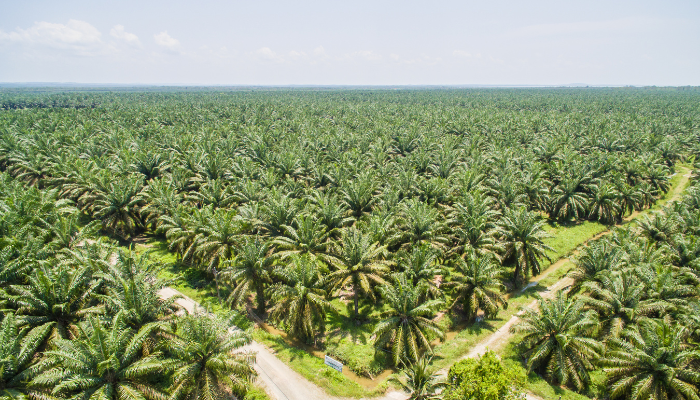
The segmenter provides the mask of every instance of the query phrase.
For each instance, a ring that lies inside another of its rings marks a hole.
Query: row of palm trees
[[[157,292],[165,285],[156,276],[162,265],[151,264],[147,259],[119,249],[97,238],[95,226],[78,224],[76,208],[58,198],[56,191],[44,191],[26,187],[2,174],[0,197],[0,358],[3,364],[0,374],[0,397],[11,399],[45,398],[172,399],[243,398],[255,375],[252,365],[254,355],[237,350],[251,340],[243,331],[229,332],[230,322],[207,315],[184,315],[172,299],[162,299]]]
[[[559,291],[554,299],[539,301],[538,310],[526,310],[521,323],[512,330],[523,335],[519,347],[530,371],[540,372],[553,384],[566,385],[579,391],[588,391],[591,381],[590,370],[603,369],[606,379],[598,390],[599,395],[620,398],[654,399],[659,398],[697,399],[700,392],[700,319],[697,314],[700,309],[700,247],[695,236],[700,233],[700,205],[697,201],[700,189],[695,183],[681,202],[672,203],[661,211],[644,217],[631,227],[617,230],[612,234],[593,243],[582,251],[569,275],[575,281],[567,295]]]

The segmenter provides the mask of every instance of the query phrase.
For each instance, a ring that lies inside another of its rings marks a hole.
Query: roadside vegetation
[[[318,354],[333,355],[359,376],[373,378],[404,369],[402,384],[431,376],[431,368],[447,368],[531,301],[548,280],[562,277],[572,266],[562,265],[537,286],[529,281],[597,235],[645,211],[635,222],[581,250],[570,273],[574,288],[526,312],[516,329],[521,345],[505,361],[507,371],[523,368],[556,387],[613,398],[634,398],[645,384],[685,400],[696,386],[699,281],[695,239],[700,197],[692,186],[682,202],[667,202],[698,154],[698,93],[666,90],[591,90],[279,91],[176,93],[0,94],[0,234],[0,295],[5,319],[39,343],[25,390],[69,397],[87,386],[57,382],[98,378],[70,374],[65,356],[118,329],[125,338],[109,337],[121,367],[139,372],[109,371],[109,385],[93,389],[111,393],[138,390],[186,398],[212,382],[221,395],[245,397],[254,374],[248,358],[228,352],[250,340],[247,334],[229,332],[225,322],[203,316],[178,316],[173,302],[159,299],[156,290],[171,284],[218,315],[242,314],[262,327],[252,334],[303,375],[338,396],[361,396],[382,391],[386,384],[359,385],[323,366]],[[654,341],[674,346],[676,383],[668,377],[649,383],[643,364],[622,366],[625,359],[639,359],[655,349]],[[201,372],[192,344],[200,340],[222,350],[222,370]],[[624,381],[623,367],[636,373],[637,381]],[[481,368],[468,364],[457,375]],[[88,367],[73,366],[85,375]]]

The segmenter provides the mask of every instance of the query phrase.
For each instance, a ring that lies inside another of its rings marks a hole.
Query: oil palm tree
[[[612,399],[622,398],[636,400],[674,399],[683,400],[700,400],[700,373],[697,368],[700,358],[700,354],[684,341],[689,332],[683,327],[673,326],[661,321],[646,320],[639,323],[637,327],[626,332],[622,338],[610,340],[609,349],[600,362],[606,375],[606,384]]]
[[[644,300],[645,286],[630,272],[624,272],[618,275],[604,275],[599,282],[590,281],[583,284],[584,295],[580,297],[587,307],[598,312],[600,327],[600,332],[603,338],[619,338],[626,327],[644,316],[665,308],[663,303],[655,300]]]
[[[264,201],[262,207],[261,226],[270,237],[275,237],[285,234],[284,226],[290,226],[300,209],[300,204],[298,200],[282,194],[278,192],[273,192],[268,199]]]
[[[290,334],[308,342],[315,342],[316,333],[325,331],[325,325],[326,313],[331,309],[331,305],[326,299],[325,283],[317,264],[316,260],[308,256],[294,255],[290,266],[277,268],[273,273],[281,282],[269,288],[270,297],[274,304],[270,311],[271,318],[284,324]]]
[[[513,280],[517,285],[521,276],[526,278],[531,274],[536,274],[540,272],[540,258],[549,258],[545,252],[553,250],[550,246],[546,245],[543,240],[549,236],[543,228],[544,223],[536,213],[527,211],[524,207],[513,210],[508,210],[498,223],[497,228],[500,235],[500,240],[504,249],[504,261],[512,260],[515,265]]]
[[[447,228],[447,224],[441,219],[438,211],[426,203],[411,199],[404,203],[404,205],[401,216],[401,229],[392,242],[400,243],[405,247],[417,245],[428,244],[436,248],[445,248],[449,240],[445,232]]]
[[[170,359],[174,360],[170,399],[195,400],[224,399],[233,397],[235,399],[244,397],[251,381],[256,374],[253,367],[255,356],[248,352],[237,350],[251,342],[249,336],[239,330],[231,331],[224,322],[206,315],[189,315],[178,319],[175,335],[165,342],[164,348]]]
[[[584,247],[579,255],[574,261],[574,269],[569,272],[568,276],[574,280],[571,290],[572,295],[577,293],[586,282],[593,281],[601,281],[603,277],[612,272],[620,270],[626,263],[625,252],[619,247],[605,240],[600,240],[592,243],[588,246]]]
[[[328,259],[327,252],[329,234],[328,234],[324,225],[318,220],[311,216],[298,215],[294,219],[292,225],[284,225],[285,235],[276,237],[273,242],[276,245],[282,250],[278,253],[280,257],[287,257],[293,254],[309,254],[324,260]]]
[[[568,222],[572,219],[579,219],[584,215],[589,203],[588,196],[584,193],[579,191],[580,181],[570,178],[563,181],[552,190],[551,203],[551,218],[564,222]]]
[[[675,215],[666,215],[657,212],[651,215],[646,215],[635,221],[643,235],[657,243],[661,244],[668,243],[679,230],[680,226],[680,222]]]
[[[339,236],[341,229],[352,223],[354,219],[346,216],[348,212],[347,207],[342,204],[336,194],[328,193],[314,192],[310,200],[312,205],[311,210],[312,214],[325,226],[329,236],[336,238]]]
[[[197,255],[206,267],[207,271],[214,276],[217,294],[220,300],[219,283],[218,274],[221,268],[220,264],[224,261],[231,258],[235,247],[239,241],[239,237],[243,229],[244,222],[233,212],[223,209],[216,209],[209,213],[201,225],[196,228],[199,233],[195,242],[196,250]]]
[[[441,399],[440,392],[448,385],[440,379],[440,375],[435,372],[430,366],[431,356],[422,355],[415,361],[402,364],[403,381],[395,377],[390,379],[390,381],[399,385],[403,390],[409,394],[409,400],[436,400]]]
[[[388,310],[382,314],[381,320],[376,326],[373,332],[376,347],[381,350],[388,348],[391,354],[393,364],[398,366],[404,360],[417,360],[421,352],[425,350],[432,352],[431,340],[435,338],[444,339],[444,332],[431,318],[445,303],[441,300],[432,300],[422,299],[421,290],[403,275],[399,274],[395,279],[393,283],[384,285],[380,288]]]
[[[103,293],[96,296],[104,304],[107,311],[113,315],[121,312],[125,323],[131,328],[137,330],[146,325],[166,319],[172,318],[178,307],[175,303],[176,298],[163,299],[158,292],[164,285],[158,279],[153,264],[145,265],[147,254],[137,258],[130,254],[126,255],[120,254],[115,263],[103,264],[101,273],[95,274],[104,281]]]
[[[266,302],[265,287],[272,282],[270,274],[273,265],[277,257],[273,255],[271,243],[267,242],[257,236],[253,238],[246,238],[240,245],[236,246],[234,258],[225,262],[225,266],[221,274],[221,279],[236,284],[227,301],[232,307],[236,307],[243,303],[247,295],[252,292],[256,293],[257,311],[259,315],[264,315],[266,311]]]
[[[439,252],[425,243],[424,245],[415,247],[409,252],[399,253],[397,263],[400,270],[415,284],[422,287],[425,292],[425,295],[432,299],[442,297],[442,292],[435,280],[440,275],[445,273],[439,262]]]
[[[623,217],[632,213],[636,210],[641,209],[642,203],[641,195],[636,187],[632,186],[621,180],[617,185],[617,190],[619,194],[618,200],[620,205],[617,218],[621,221]]]
[[[140,194],[143,187],[142,181],[137,179],[125,179],[124,181],[111,183],[104,191],[99,191],[94,194],[91,209],[94,217],[102,222],[103,228],[125,239],[129,239],[143,227],[139,211],[143,201],[143,196]]]
[[[512,332],[525,334],[520,345],[527,362],[528,372],[537,371],[543,372],[546,379],[553,384],[570,385],[579,391],[587,388],[590,382],[589,370],[594,369],[594,362],[602,351],[602,345],[592,337],[597,327],[598,322],[594,311],[584,311],[585,304],[581,301],[569,299],[560,290],[552,300],[543,299],[538,302],[539,312],[527,308],[519,323],[511,328]]]
[[[43,221],[47,229],[51,234],[51,238],[47,246],[53,251],[59,251],[63,249],[71,249],[83,243],[89,238],[96,236],[100,228],[98,221],[92,221],[86,225],[80,224],[78,215],[74,214],[69,216],[62,216],[52,222]]]
[[[370,174],[363,174],[355,179],[344,181],[340,187],[340,193],[342,197],[342,204],[347,207],[355,218],[358,218],[365,214],[370,212],[372,206],[376,200],[375,193],[376,189],[376,178]]]
[[[357,319],[359,312],[359,296],[362,295],[371,299],[375,300],[375,286],[385,283],[385,278],[389,271],[389,262],[382,259],[386,251],[386,247],[370,243],[368,236],[353,227],[344,232],[341,243],[336,246],[336,250],[331,265],[337,269],[326,276],[332,290],[339,290],[349,285],[353,290],[354,310],[354,318]]]
[[[37,369],[34,367],[37,353],[50,332],[51,326],[47,325],[40,326],[28,331],[24,330],[20,331],[17,326],[14,314],[8,313],[0,323],[0,358],[4,367],[0,371],[0,399],[27,400],[33,395],[39,398],[28,386],[27,382],[36,376]]]
[[[619,203],[620,193],[611,185],[607,184],[603,184],[596,187],[593,194],[590,199],[589,207],[590,209],[588,217],[606,224],[614,224],[620,214],[621,205]]]
[[[32,257],[27,257],[23,255],[13,246],[5,246],[0,252],[0,290],[10,285],[22,283],[31,271],[36,262]]]
[[[451,212],[451,223],[457,238],[462,245],[460,249],[465,254],[468,248],[474,249],[481,254],[494,250],[496,229],[496,221],[500,214],[495,209],[493,198],[482,195],[480,192],[475,192],[466,194],[456,201]]]
[[[141,350],[153,330],[157,328],[157,324],[146,325],[137,331],[130,329],[123,318],[123,314],[119,313],[113,319],[109,327],[104,326],[97,318],[92,317],[80,325],[74,340],[59,339],[55,343],[55,349],[44,353],[48,358],[43,367],[43,372],[32,380],[31,387],[45,394],[37,397],[42,398],[96,398],[113,400],[134,399],[165,400],[168,396],[159,390],[157,381],[163,378],[163,372],[172,369],[173,362],[162,358],[156,353],[145,357],[141,354]]]
[[[75,336],[78,330],[77,323],[82,319],[92,314],[98,314],[102,312],[102,308],[91,304],[97,289],[100,285],[100,281],[93,279],[92,271],[88,266],[73,270],[63,265],[50,269],[45,264],[34,269],[33,273],[29,276],[27,285],[13,285],[8,289],[10,303],[17,307],[17,318],[20,324],[34,327],[45,325],[52,326],[51,338],[69,339]]]
[[[477,316],[479,310],[483,310],[486,318],[496,316],[500,307],[507,308],[508,304],[502,293],[506,290],[501,281],[504,271],[493,255],[488,254],[480,256],[471,251],[463,258],[457,258],[454,267],[456,274],[450,282],[445,283],[444,287],[453,289],[454,300],[450,308],[454,309],[460,304],[469,322],[473,321]]]

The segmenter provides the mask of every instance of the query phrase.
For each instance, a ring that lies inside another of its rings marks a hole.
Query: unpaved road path
[[[256,353],[255,369],[258,373],[258,381],[272,398],[278,400],[327,400],[338,399],[330,396],[317,386],[302,376],[276,357],[271,351],[255,341],[248,345],[243,347],[240,351],[251,351]],[[193,313],[204,310],[197,302],[171,287],[165,287],[158,292],[162,298],[179,297],[174,301],[189,313]],[[386,397],[386,400],[403,400],[407,397]]]

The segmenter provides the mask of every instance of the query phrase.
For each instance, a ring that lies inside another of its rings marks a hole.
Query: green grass
[[[682,164],[678,164],[676,167],[676,172],[669,181],[670,189],[649,209],[652,211],[660,210],[664,206],[678,193],[683,193],[691,185],[690,179],[682,177],[692,171],[692,165]],[[683,185],[679,186],[683,180],[684,181]]]
[[[251,387],[248,391],[244,399],[245,400],[271,400],[271,399],[263,389],[257,386],[251,386]]]
[[[389,358],[380,352],[376,354],[371,338],[375,324],[379,319],[380,309],[375,309],[368,303],[363,304],[360,310],[363,319],[367,319],[369,321],[360,325],[356,325],[352,317],[354,311],[352,302],[345,303],[339,299],[333,299],[331,303],[334,310],[327,316],[327,332],[325,336],[325,350],[328,354],[342,362],[353,371],[359,375],[372,377],[378,375],[388,367]]]
[[[552,261],[543,260],[542,265],[542,271],[561,258],[569,255],[577,248],[596,235],[609,229],[609,226],[597,222],[586,221],[573,225],[561,225],[555,222],[551,222],[545,226],[545,229],[551,237],[545,239],[544,243],[554,249],[554,251],[548,251],[547,255]]]
[[[167,243],[163,240],[152,238],[144,245],[137,244],[133,250],[138,254],[147,253],[150,260],[164,265],[164,268],[159,271],[158,277],[167,282],[168,285],[194,300],[208,311],[219,314],[226,313],[228,309],[220,305],[217,297],[215,285],[202,273],[196,269],[188,267],[179,262],[176,256],[168,250]],[[222,296],[228,294],[223,287]]]
[[[273,350],[275,356],[284,362],[297,372],[315,384],[323,388],[330,394],[334,396],[359,398],[364,397],[374,397],[380,395],[386,391],[387,386],[386,382],[379,383],[373,390],[368,390],[337,371],[325,365],[323,360],[310,354],[305,351],[290,345],[280,337],[276,335],[268,333],[260,329],[256,329],[253,335],[254,339]]]

